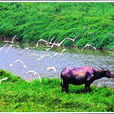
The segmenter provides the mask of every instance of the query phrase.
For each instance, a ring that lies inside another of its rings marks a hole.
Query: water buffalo
[[[83,66],[81,67],[67,68],[67,67],[63,69],[61,73],[62,85],[62,91],[64,92],[68,92],[69,83],[70,84],[76,85],[85,84],[85,88],[84,89],[85,91],[89,91],[90,89],[90,84],[95,80],[99,79],[103,77],[112,78],[114,78],[114,73],[113,73],[108,70],[102,69],[98,69],[100,70],[87,66]]]

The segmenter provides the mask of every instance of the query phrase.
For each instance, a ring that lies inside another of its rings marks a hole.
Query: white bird
[[[3,81],[8,79],[8,77],[7,77],[0,79],[0,83]]]
[[[6,52],[7,54],[9,50],[11,47],[19,47],[19,45],[15,45],[11,44],[7,47]],[[3,50],[4,46],[5,48],[7,44],[5,45],[1,48],[0,47],[0,51]]]
[[[72,41],[75,41],[77,37],[73,38],[75,39],[70,38],[66,38]]]
[[[21,46],[17,45],[15,45],[13,46],[19,48]]]
[[[8,49],[7,47],[8,51],[11,47],[13,47],[12,43],[11,45],[9,45]]]
[[[47,46],[49,43],[49,42],[43,39],[42,39],[38,40],[38,41],[35,47],[38,47],[39,43],[40,42],[44,42]]]
[[[48,51],[52,48],[47,48],[44,50]]]
[[[34,53],[32,55],[40,57],[39,56],[41,55]]]
[[[53,39],[56,37],[52,37],[52,39],[48,42],[51,44]]]
[[[78,37],[73,38],[75,39],[67,38],[63,39],[60,43],[54,43],[56,42],[52,43],[52,40],[56,37],[53,37],[49,42],[43,39],[40,39],[37,43],[35,47],[38,47],[39,43],[39,42],[43,42],[47,45],[51,45],[51,47],[55,46],[60,47],[65,40],[67,40],[76,41],[74,40]]]
[[[66,49],[63,49],[61,53],[55,53],[54,56],[58,55],[62,55],[64,51],[65,53]]]
[[[39,43],[39,41],[38,41],[35,47],[38,47]]]
[[[13,40],[9,41],[5,40],[4,42],[10,43],[13,44],[14,42],[15,37],[16,39],[16,35],[11,39]]]
[[[56,69],[55,67],[47,67],[47,71],[52,70],[54,70],[56,74]]]
[[[11,46],[10,44],[6,51],[7,54],[9,50],[12,46],[13,47],[12,43]]]
[[[56,46],[60,47],[65,40],[66,40],[66,38],[64,39],[59,43],[55,43],[55,47]]]
[[[93,46],[89,44],[86,44],[81,51],[82,51],[87,47],[91,47],[96,50],[96,47]]]
[[[54,42],[51,46],[52,49],[56,43]]]
[[[36,60],[38,61],[44,58],[45,57],[51,56],[49,57],[52,58],[52,56],[48,54],[45,54],[43,55],[38,59]]]
[[[51,46],[50,48],[46,48],[46,51],[48,51],[54,47],[55,43],[55,41]]]
[[[1,51],[5,48],[7,44],[4,45],[4,46],[0,48],[0,52]]]
[[[24,48],[22,51],[23,53],[23,51],[31,49],[31,47],[26,47],[28,48]]]
[[[23,49],[19,52],[22,54],[26,51],[28,52],[32,50],[28,50],[34,48],[32,47],[28,47]]]
[[[24,74],[32,73],[33,75],[31,76],[36,75],[37,75],[41,83],[41,77],[38,72],[31,70],[28,71]]]
[[[16,60],[8,66],[11,66],[9,67],[13,66],[13,64],[18,62],[22,64],[24,68],[28,68],[27,67],[22,60]]]
[[[60,47],[65,40],[73,40],[71,41],[75,40],[70,38],[66,38],[64,39],[59,43],[55,43],[54,45],[58,47]]]

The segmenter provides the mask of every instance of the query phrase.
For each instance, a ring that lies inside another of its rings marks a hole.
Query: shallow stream
[[[56,53],[60,53],[62,52],[52,51],[47,51],[31,49],[23,49],[20,47],[14,47],[7,45],[3,47],[5,48],[0,47],[0,68],[8,70],[17,75],[22,77],[23,78],[28,80],[32,80],[36,78],[38,78],[38,76],[36,74],[35,76],[29,73],[30,74],[26,74],[26,72],[31,70],[35,71],[39,73],[41,77],[54,77],[58,78],[60,77],[60,73],[64,67],[74,67],[87,66],[91,66],[95,68],[100,68],[100,67],[104,68],[108,68],[110,70],[114,72],[114,56],[105,54],[101,52],[100,53],[94,53],[94,51],[91,51],[91,53],[81,52],[82,53],[76,52],[69,52],[66,48],[66,51],[62,54],[54,54]],[[104,86],[108,86],[109,87],[114,88],[114,80],[112,79],[111,79],[104,78],[94,82],[94,85],[100,86],[100,87]],[[55,67],[56,71],[56,72],[53,70],[47,70],[48,67]],[[25,65],[25,66],[19,62],[15,63],[13,62],[17,60],[21,60]],[[42,59],[39,59],[40,58]]]

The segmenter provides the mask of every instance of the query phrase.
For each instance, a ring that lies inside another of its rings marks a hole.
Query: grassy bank
[[[5,36],[10,38],[14,36],[15,35],[21,40],[27,42],[36,41],[40,39],[41,38],[45,39],[49,41],[52,37],[55,37],[56,41],[59,42],[65,38],[68,37],[73,38],[77,36],[79,36],[78,37],[75,42],[69,41],[64,42],[63,45],[66,46],[73,46],[75,45],[79,47],[83,47],[87,43],[91,44],[99,49],[104,48],[110,49],[114,49],[114,3],[0,3],[0,33],[1,37]]]
[[[4,77],[9,77],[8,80],[4,81],[1,83],[0,84],[0,101],[1,105],[0,108],[0,112],[21,112],[19,111],[28,112],[74,112],[94,112],[113,112],[114,110],[114,91],[113,89],[105,88],[100,88],[92,87],[93,90],[90,92],[88,93],[78,92],[83,89],[83,86],[70,86],[70,91],[68,94],[64,93],[61,92],[60,81],[59,79],[48,79],[46,78],[42,79],[42,83],[41,83],[37,80],[31,81],[33,82],[28,82],[8,72],[1,70],[0,71],[0,79]]]

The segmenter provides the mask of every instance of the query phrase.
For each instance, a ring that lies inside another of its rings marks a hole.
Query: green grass
[[[9,77],[9,80],[4,81],[1,83],[0,84],[0,104],[1,102],[0,108],[0,112],[113,112],[114,110],[114,91],[113,89],[105,88],[92,87],[92,91],[88,93],[78,92],[83,89],[83,86],[76,86],[70,85],[70,89],[69,93],[63,93],[61,92],[60,81],[59,79],[55,79],[43,78],[41,83],[37,80],[35,80],[31,82],[26,81],[16,76],[9,72],[2,70],[0,70],[0,79],[4,77]]]
[[[63,45],[66,46],[77,46],[81,49],[87,43],[91,44],[99,49],[106,48],[112,50],[114,49],[114,3],[96,3],[65,3],[51,3],[47,2],[49,3],[0,3],[0,35],[1,37],[6,36],[4,37],[12,38],[16,34],[17,38],[25,42],[35,42],[42,38],[49,41],[52,37],[55,37],[56,41],[59,42],[63,40],[64,38],[68,37],[73,38],[77,36],[79,36],[76,40],[75,42],[69,41],[64,42]]]

